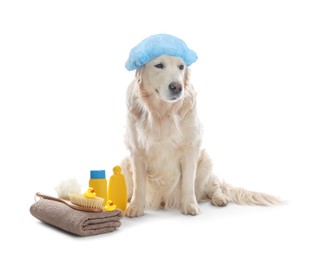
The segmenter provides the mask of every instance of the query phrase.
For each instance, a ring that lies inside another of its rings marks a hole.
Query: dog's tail
[[[275,196],[260,192],[249,191],[245,189],[233,187],[233,186],[224,182],[221,182],[220,186],[223,193],[227,196],[230,201],[237,204],[246,205],[256,205],[267,206],[283,204],[285,203],[282,200]]]

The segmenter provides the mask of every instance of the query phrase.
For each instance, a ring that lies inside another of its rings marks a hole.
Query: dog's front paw
[[[132,202],[127,208],[125,211],[124,215],[131,218],[134,217],[139,217],[143,215],[144,213],[144,207],[136,204],[132,204]]]
[[[186,203],[181,206],[181,212],[186,215],[196,215],[200,213],[200,210],[197,203]]]

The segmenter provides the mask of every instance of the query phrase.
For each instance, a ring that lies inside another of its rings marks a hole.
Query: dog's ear
[[[186,68],[184,76],[184,87],[185,89],[183,103],[181,107],[180,112],[181,116],[183,117],[193,109],[194,109],[196,103],[195,102],[195,98],[196,94],[195,94],[193,86],[190,81],[190,69],[188,68]]]
[[[188,68],[186,68],[184,78],[184,87],[187,88],[189,87],[190,83],[190,69]]]
[[[128,109],[132,111],[133,112],[136,106],[135,104],[136,104],[135,100],[137,97],[138,90],[142,89],[143,84],[142,77],[143,79],[142,74],[144,66],[142,66],[135,71],[135,77],[133,81],[129,87],[127,93],[127,103]]]
[[[135,77],[139,83],[141,80],[141,68],[138,68],[135,72]]]
[[[142,75],[144,68],[144,66],[143,66],[139,68],[138,68],[135,73],[135,77],[137,81],[137,84],[140,86],[142,83]]]

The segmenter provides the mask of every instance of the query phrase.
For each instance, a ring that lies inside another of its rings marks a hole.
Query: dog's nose
[[[169,89],[172,93],[177,94],[179,94],[182,90],[182,85],[180,83],[176,82],[173,82],[169,84]]]

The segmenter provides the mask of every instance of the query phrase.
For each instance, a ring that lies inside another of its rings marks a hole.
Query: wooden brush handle
[[[67,205],[68,205],[67,201],[65,200],[54,197],[40,193],[41,192],[37,192],[36,195],[37,196],[41,198],[55,201],[63,203]]]
[[[39,192],[37,192],[36,195],[37,196],[41,198],[55,201],[66,204],[68,206],[74,209],[82,211],[91,212],[101,212],[102,210],[103,209],[90,208],[84,207],[77,205],[74,204],[69,201],[62,199],[61,199],[47,195],[43,194]]]
[[[55,201],[63,203],[68,206],[75,209],[79,209],[79,206],[75,205],[70,202],[66,200],[54,197],[38,192],[37,191],[36,196],[37,196],[41,198]]]

